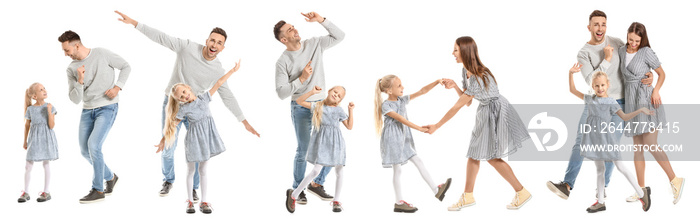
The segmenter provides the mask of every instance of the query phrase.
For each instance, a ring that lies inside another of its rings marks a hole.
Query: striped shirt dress
[[[53,130],[48,127],[48,109],[47,107],[48,103],[45,103],[40,106],[35,106],[33,105],[28,107],[25,113],[25,119],[30,120],[30,127],[27,139],[27,147],[26,161],[44,161],[48,160],[50,161],[59,159],[58,153],[56,136]],[[52,106],[51,113],[55,115],[57,112],[55,106]]]
[[[462,69],[464,94],[474,96],[480,103],[477,109],[475,125],[472,134],[467,156],[469,158],[477,160],[488,160],[502,158],[516,152],[518,148],[522,147],[522,143],[530,137],[524,124],[514,108],[505,97],[499,94],[498,87],[491,76],[487,76],[488,89],[484,89],[483,82],[474,76],[468,78],[466,69]]]
[[[627,121],[629,128],[625,130],[625,136],[631,137],[654,131],[653,127],[657,127],[661,124],[666,123],[664,106],[662,104],[656,109],[651,103],[651,97],[654,87],[646,85],[641,83],[641,79],[646,78],[645,74],[652,69],[657,69],[662,65],[654,52],[650,47],[646,47],[640,48],[629,63],[625,63],[626,56],[631,55],[626,52],[627,48],[626,44],[619,49],[621,64],[621,71],[624,77],[625,83],[625,112],[629,113],[635,111],[640,108],[645,107],[655,112],[654,115],[641,114]]]

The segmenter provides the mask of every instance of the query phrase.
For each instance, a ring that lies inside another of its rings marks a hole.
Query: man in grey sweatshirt
[[[173,71],[169,82],[165,89],[162,116],[164,125],[169,92],[172,86],[178,83],[183,83],[188,85],[192,88],[192,92],[196,94],[202,93],[208,90],[226,72],[217,56],[224,49],[227,36],[225,31],[218,27],[213,29],[210,34],[204,45],[199,44],[190,40],[182,39],[170,36],[158,30],[137,21],[117,11],[114,11],[121,16],[120,21],[132,25],[151,40],[171,50],[177,54]],[[164,150],[162,154],[162,172],[164,177],[160,196],[167,196],[171,188],[175,178],[174,167],[174,152],[177,145],[177,135],[183,122],[188,128],[188,120],[184,119],[181,123],[177,125],[176,139],[170,148]],[[259,135],[256,131],[248,122],[245,118],[232,92],[227,83],[225,83],[217,90],[224,104],[245,127],[246,130],[259,137]],[[199,174],[197,165],[194,180],[194,189],[196,190],[199,185]],[[198,201],[197,193],[194,193],[193,201]]]
[[[70,30],[63,33],[58,39],[61,44],[65,55],[73,59],[66,70],[68,80],[70,100],[76,104],[83,102],[83,108],[79,128],[79,142],[82,156],[93,166],[93,173],[92,187],[89,194],[80,199],[80,203],[90,203],[104,200],[105,196],[111,194],[118,178],[105,163],[102,152],[103,143],[114,122],[118,110],[119,92],[123,88],[131,70],[130,66],[124,59],[108,50],[101,48],[88,48],[83,45],[78,34]],[[120,70],[118,78],[115,82],[115,68]]]
[[[297,148],[294,163],[293,173],[294,177],[293,188],[297,188],[303,179],[306,168],[306,163],[305,159],[310,138],[312,126],[311,122],[312,112],[296,103],[296,99],[317,86],[325,90],[325,74],[323,66],[323,54],[325,50],[334,46],[344,39],[345,34],[332,23],[314,11],[303,15],[307,22],[318,22],[330,33],[325,36],[315,37],[302,41],[297,30],[294,26],[284,21],[279,21],[274,27],[273,32],[276,39],[287,47],[276,63],[275,82],[277,95],[282,100],[291,96],[291,112],[297,139]],[[309,191],[323,200],[329,201],[334,198],[327,194],[323,186],[326,176],[332,167],[324,167],[321,172],[308,187]],[[307,98],[308,102],[313,102],[321,100],[325,97],[325,91]],[[306,204],[306,195],[302,192],[297,203]]]

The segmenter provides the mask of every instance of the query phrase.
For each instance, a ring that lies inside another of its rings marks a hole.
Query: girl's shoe
[[[288,189],[286,192],[286,201],[285,205],[288,212],[293,213],[294,213],[295,209],[295,199],[292,197],[293,189]]]
[[[38,198],[37,197],[37,202],[44,202],[50,200],[51,200],[51,195],[48,193],[42,192]]]
[[[604,203],[602,203],[602,204],[596,201],[597,202],[585,210],[589,213],[595,213],[601,211],[605,211],[606,209],[606,207]]]
[[[643,209],[645,212],[649,210],[651,204],[651,200],[650,195],[651,194],[650,187],[646,186],[648,187],[642,188],[643,194],[644,192],[643,197],[642,196],[639,200],[641,203],[642,201]]]
[[[465,193],[467,192],[463,193],[457,203],[453,204],[452,206],[448,207],[448,211],[458,211],[466,207],[472,206],[476,203],[473,196],[473,193]]]
[[[19,197],[17,201],[19,202],[17,203],[23,203],[29,200],[30,200],[30,196],[25,192],[24,191],[20,197]]]
[[[532,198],[532,196],[524,187],[523,189],[517,192],[514,198],[511,203],[507,205],[507,208],[512,210],[516,210],[520,208]]]
[[[191,214],[195,213],[196,212],[194,207],[193,202],[192,202],[189,200],[187,200],[187,204],[186,213]]]
[[[333,201],[331,202],[332,206],[332,211],[335,212],[341,212],[343,209],[340,202],[336,201]]]
[[[400,204],[394,204],[394,212],[398,212],[413,213],[417,211],[419,209],[401,199]]]
[[[208,214],[212,213],[213,209],[209,203],[207,202],[203,202],[201,203],[200,204],[200,211],[203,213]]]
[[[441,201],[442,201],[444,197],[446,192],[449,188],[451,183],[451,178],[448,178],[444,184],[442,184],[438,185],[438,191],[436,195],[434,196],[437,198]]]
[[[684,182],[684,178],[676,177],[669,183],[671,184],[674,197],[674,199],[673,203],[676,204],[677,204],[681,197],[682,191],[683,193]]]

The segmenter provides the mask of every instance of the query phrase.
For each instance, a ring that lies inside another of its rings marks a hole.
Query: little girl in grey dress
[[[209,91],[198,95],[194,94],[188,85],[180,83],[176,84],[171,88],[167,108],[165,125],[162,138],[158,146],[158,152],[162,151],[165,146],[170,147],[174,143],[177,127],[181,120],[188,118],[189,124],[185,141],[185,145],[186,159],[188,163],[187,187],[188,197],[188,201],[186,213],[195,213],[193,202],[193,184],[195,168],[195,164],[199,164],[201,195],[200,211],[206,214],[213,212],[210,203],[206,202],[207,192],[207,178],[206,167],[209,159],[225,151],[226,149],[217,130],[209,108],[209,104],[211,97],[227,80],[231,75],[239,69],[240,65],[240,60],[236,66],[220,78]]]
[[[45,174],[45,185],[43,190],[37,199],[38,202],[43,202],[52,199],[49,190],[50,174],[49,161],[58,160],[58,153],[56,137],[53,130],[54,124],[54,117],[57,111],[51,104],[44,101],[47,97],[47,92],[43,85],[39,83],[34,83],[25,91],[25,131],[23,148],[27,150],[25,172],[25,187],[23,192],[17,202],[23,203],[29,200],[28,190],[33,162],[43,162]],[[37,102],[32,105],[32,99]]]
[[[417,92],[410,95],[403,95],[403,86],[400,79],[394,75],[387,75],[378,80],[375,90],[375,122],[378,133],[381,133],[380,148],[383,168],[393,168],[394,173],[393,178],[393,182],[395,194],[394,212],[403,212],[412,213],[418,210],[417,208],[402,199],[400,179],[402,165],[410,161],[416,166],[424,180],[429,186],[435,197],[442,201],[451,183],[451,178],[448,178],[444,184],[439,185],[435,185],[429,173],[426,169],[421,159],[417,156],[410,128],[416,129],[423,132],[428,129],[416,125],[408,120],[406,105],[412,100],[428,92],[438,84],[442,83],[441,79],[435,81],[427,85]],[[389,96],[387,100],[382,100],[381,93],[385,93]],[[385,118],[382,123],[382,116]]]
[[[322,88],[315,86],[312,90],[301,96],[296,100],[297,104],[310,109],[313,113],[312,121],[313,125],[313,129],[308,148],[306,159],[309,163],[314,164],[313,170],[305,177],[296,189],[288,189],[286,193],[286,208],[292,214],[295,210],[295,201],[299,195],[311,182],[320,172],[324,166],[335,167],[336,173],[336,182],[335,195],[332,202],[333,208],[333,212],[341,212],[340,194],[343,178],[343,168],[345,164],[345,142],[338,124],[341,123],[350,131],[353,126],[353,115],[354,103],[350,102],[348,106],[349,115],[345,113],[339,105],[345,95],[345,88],[338,86],[331,88],[328,92],[328,96],[324,100],[312,103],[306,101],[310,96],[320,93]]]
[[[606,210],[605,201],[605,161],[612,161],[617,168],[626,178],[635,190],[643,205],[643,210],[646,211],[650,208],[650,187],[641,188],[635,181],[634,175],[625,166],[621,161],[620,150],[615,148],[620,146],[618,140],[613,136],[615,131],[622,131],[623,124],[616,124],[610,123],[613,114],[617,114],[622,120],[627,121],[640,114],[652,115],[655,113],[644,107],[628,114],[624,113],[620,106],[614,98],[608,97],[607,90],[610,85],[607,74],[601,71],[595,72],[592,77],[592,85],[595,95],[584,94],[576,90],[573,79],[573,74],[580,71],[580,66],[577,62],[569,71],[569,81],[570,91],[576,96],[584,100],[588,113],[586,125],[592,129],[582,133],[581,146],[581,156],[585,157],[594,161],[596,166],[597,174],[597,201],[593,205],[586,209],[589,213],[593,213]]]

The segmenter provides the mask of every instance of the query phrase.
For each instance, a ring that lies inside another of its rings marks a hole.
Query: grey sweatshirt
[[[192,92],[196,94],[200,94],[209,90],[219,78],[221,78],[226,72],[218,58],[211,61],[207,60],[203,57],[202,52],[205,47],[202,45],[191,41],[170,36],[158,30],[139,22],[136,27],[139,31],[152,40],[173,51],[177,54],[174,68],[169,82],[165,89],[165,94],[169,95],[171,87],[178,83],[183,83],[188,85],[192,88]],[[239,122],[245,120],[243,113],[239,106],[237,101],[226,82],[217,91],[226,107],[232,112]]]
[[[323,66],[323,52],[327,49],[339,43],[344,39],[345,33],[339,29],[327,19],[320,24],[329,32],[329,35],[318,37],[314,37],[301,42],[301,48],[296,51],[291,51],[285,50],[279,58],[276,64],[275,82],[277,95],[280,99],[284,99],[292,95],[292,102],[304,94],[308,92],[315,86],[319,86],[325,91],[325,74]],[[311,65],[313,72],[310,78],[302,84],[299,79],[304,68],[311,59]],[[316,101],[324,98],[326,92],[322,92],[308,98],[307,101]]]
[[[118,95],[110,100],[105,93],[108,89],[112,89],[116,85],[123,89],[130,73],[131,68],[127,62],[120,56],[106,49],[100,48],[92,48],[87,57],[82,60],[73,60],[69,65],[66,71],[67,73],[69,89],[69,97],[72,102],[79,104],[82,100],[84,109],[92,109],[116,103],[120,100]],[[78,74],[77,69],[84,65],[85,67],[84,80],[84,84],[78,83]],[[115,84],[115,68],[120,70],[119,76]]]
[[[620,39],[606,35],[603,43],[597,45],[593,45],[586,43],[577,55],[577,59],[581,65],[581,73],[588,85],[592,85],[592,77],[594,72],[601,71],[606,73],[610,81],[610,85],[607,92],[610,98],[619,99],[624,98],[624,80],[620,70],[619,71],[620,63],[620,59],[618,53],[618,49],[625,44]],[[605,56],[604,49],[609,43],[614,49],[611,61],[605,60]],[[589,93],[591,93],[592,88],[589,86]]]

